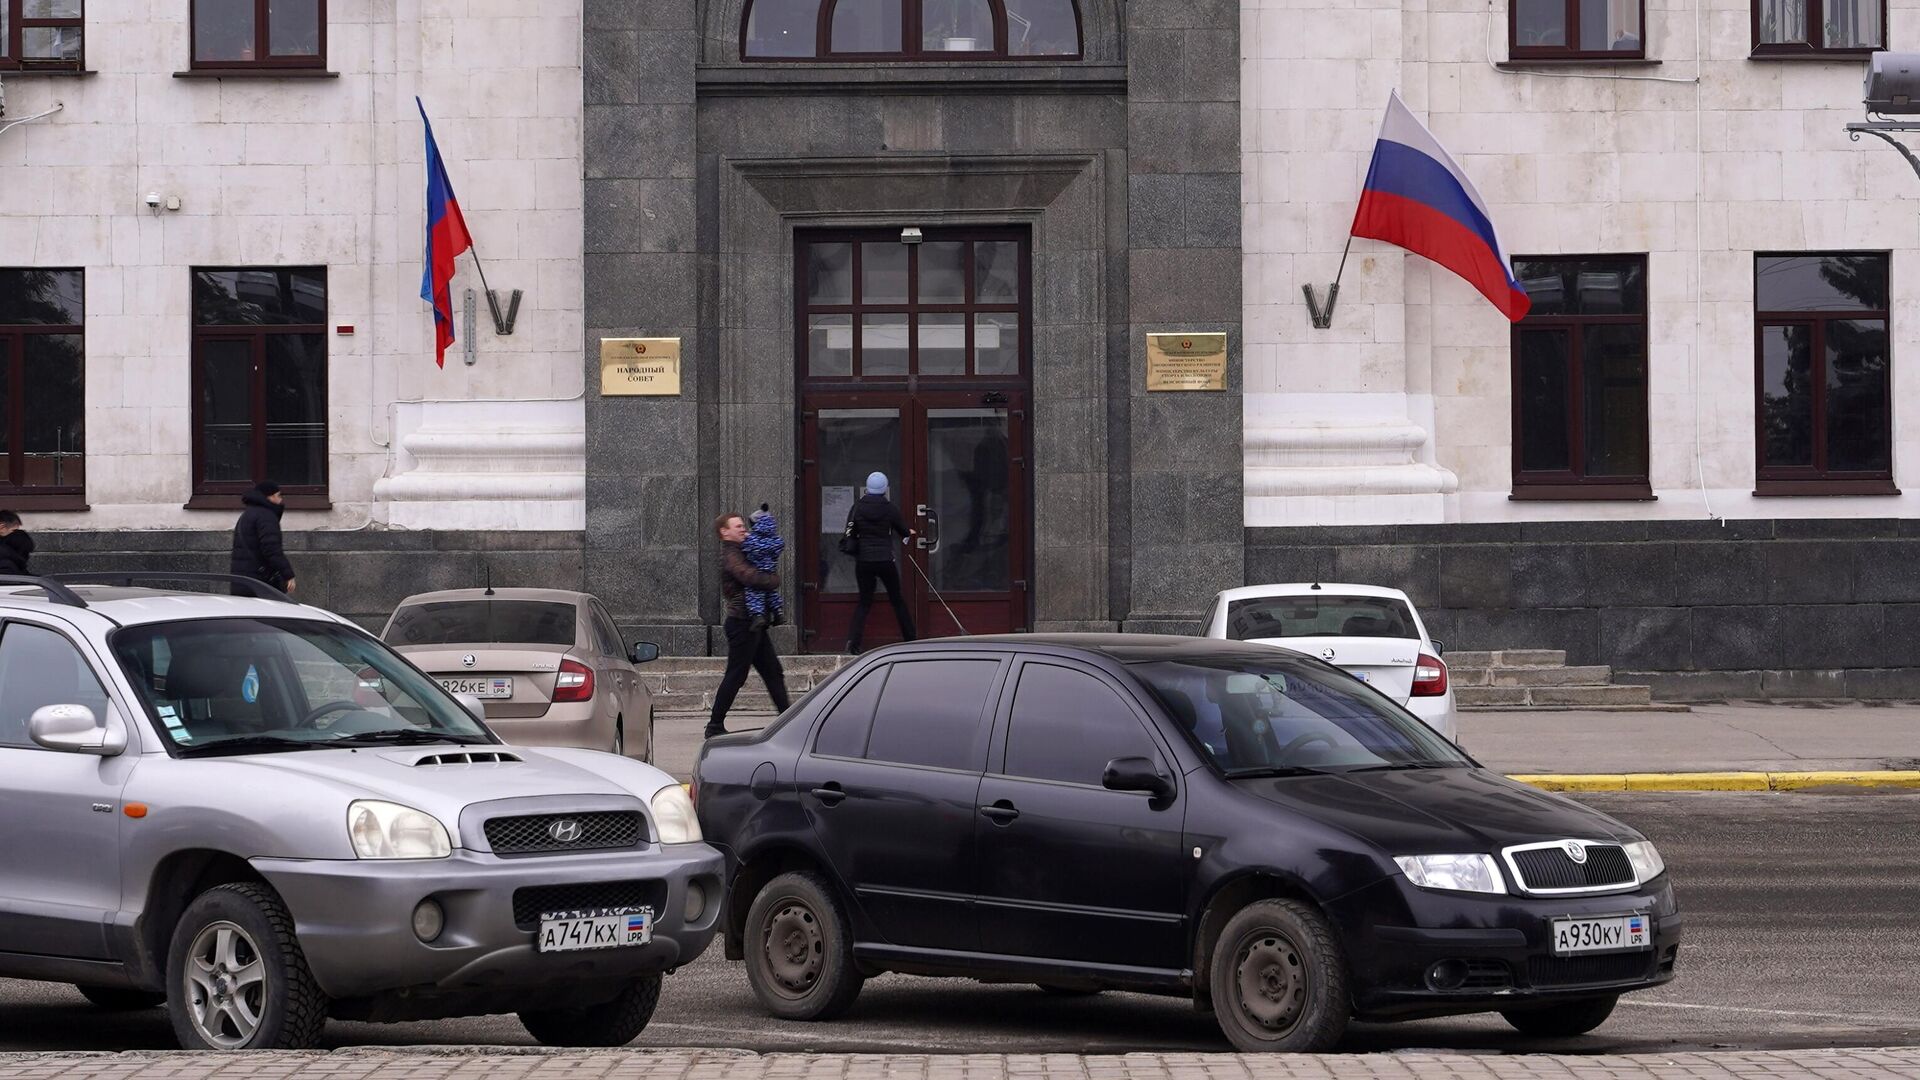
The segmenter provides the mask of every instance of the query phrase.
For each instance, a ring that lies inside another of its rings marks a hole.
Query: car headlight
[[[1445,854],[1395,857],[1395,861],[1410,882],[1420,888],[1439,890],[1500,894],[1506,893],[1503,878],[1493,857],[1487,854]]]
[[[434,816],[406,806],[378,800],[359,800],[350,804],[348,814],[349,834],[356,857],[363,859],[426,859],[448,857],[452,851],[449,836],[443,824]]]
[[[674,784],[660,790],[651,799],[651,809],[660,842],[664,844],[695,843],[703,839],[692,800],[681,786]]]
[[[1644,885],[1666,871],[1664,860],[1651,841],[1641,841],[1624,845],[1624,849],[1635,872],[1637,884]]]

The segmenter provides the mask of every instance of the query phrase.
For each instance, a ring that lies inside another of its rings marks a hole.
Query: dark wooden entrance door
[[[916,534],[895,553],[910,614],[921,637],[1027,630],[1030,610],[1031,512],[1028,459],[1029,289],[1025,230],[928,230],[922,244],[902,244],[898,230],[801,235],[797,255],[801,429],[801,626],[806,650],[831,653],[845,648],[858,598],[854,560],[837,549],[848,511],[874,470],[889,476],[891,498]],[[867,618],[863,648],[899,640],[899,624],[880,589]]]

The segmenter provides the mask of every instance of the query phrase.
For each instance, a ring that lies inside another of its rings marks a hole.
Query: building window
[[[1833,253],[1829,254],[1759,254],[1755,261],[1757,424],[1757,494],[1893,494],[1890,386],[1889,255]]]
[[[189,508],[231,508],[232,498],[263,478],[279,482],[290,506],[326,505],[328,469],[327,425],[326,272],[324,268],[250,268],[193,270],[193,365],[192,376],[194,499]]]
[[[84,298],[83,271],[76,269],[0,269],[0,443],[5,449],[5,473],[0,478],[0,499],[11,506],[43,509],[81,509],[85,507],[84,409],[85,389]]]
[[[1645,58],[1644,32],[1645,20],[1644,0],[1509,0],[1509,51],[1512,60],[1596,59],[1608,61]]]
[[[742,33],[742,58],[749,60],[915,60],[1077,58],[1081,53],[1081,32],[1076,0],[749,0]]]
[[[1817,55],[1866,55],[1886,45],[1886,15],[1883,0],[1752,0],[1752,52],[1755,57]]]
[[[1533,302],[1529,315],[1513,328],[1513,498],[1652,498],[1648,472],[1647,312],[1645,259],[1643,255],[1515,258],[1513,269]]]
[[[83,0],[0,0],[0,71],[63,70],[78,71],[84,67],[83,36]]]
[[[191,66],[196,69],[267,68],[322,68],[325,64],[326,34],[326,0],[192,0],[191,20],[192,54]]]

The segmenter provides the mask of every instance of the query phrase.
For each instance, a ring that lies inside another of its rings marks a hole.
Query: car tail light
[[[1448,672],[1444,661],[1436,657],[1423,653],[1418,657],[1411,695],[1415,697],[1431,697],[1444,696],[1448,690]]]
[[[595,691],[593,671],[576,660],[566,659],[561,662],[552,700],[557,703],[583,702],[591,700]]]

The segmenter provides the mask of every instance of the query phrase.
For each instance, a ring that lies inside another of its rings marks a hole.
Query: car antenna
[[[494,596],[495,592],[491,586],[491,569],[490,564],[484,564],[485,580],[485,589],[483,595],[490,597]]]
[[[1322,588],[1321,583],[1315,582],[1310,585],[1310,591],[1320,591]]]

